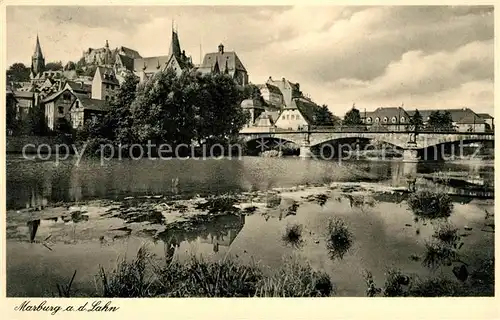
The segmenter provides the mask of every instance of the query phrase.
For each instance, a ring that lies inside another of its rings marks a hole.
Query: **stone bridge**
[[[416,157],[417,152],[422,149],[443,144],[454,143],[469,143],[494,140],[494,132],[483,133],[461,132],[421,132],[416,135],[412,132],[405,131],[391,132],[374,132],[370,131],[348,132],[322,131],[253,131],[249,128],[244,131],[240,132],[240,136],[247,142],[260,139],[274,139],[288,141],[300,146],[300,156],[307,157],[311,155],[310,148],[319,145],[329,142],[346,139],[367,139],[376,142],[381,142],[391,144],[404,150],[404,158],[409,161],[411,157]]]

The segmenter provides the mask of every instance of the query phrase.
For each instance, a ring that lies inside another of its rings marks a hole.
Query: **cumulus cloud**
[[[21,7],[9,6],[7,10],[7,56],[8,64],[18,61],[28,63],[33,50],[36,33],[40,33],[42,48],[48,60],[77,60],[85,48],[102,46],[107,38],[112,46],[124,45],[136,49],[144,56],[162,55],[168,52],[172,18],[176,21],[182,46],[196,63],[200,60],[200,43],[203,53],[216,50],[218,43],[224,43],[227,49],[236,51],[248,70],[251,82],[262,83],[270,76],[277,78],[286,77],[301,84],[301,89],[321,104],[328,104],[335,113],[341,115],[355,102],[357,106],[370,108],[403,103],[410,107],[426,108],[468,106],[483,112],[493,112],[494,21],[492,6],[364,6],[344,7],[336,6],[264,7],[260,6],[230,7],[213,6],[163,7]]]

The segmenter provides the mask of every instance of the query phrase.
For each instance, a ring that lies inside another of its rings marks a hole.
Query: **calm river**
[[[316,268],[324,270],[330,274],[340,296],[364,296],[366,288],[362,273],[369,269],[380,286],[388,268],[396,267],[406,272],[426,276],[431,272],[409,257],[424,252],[424,245],[434,232],[430,224],[415,223],[406,203],[394,198],[379,198],[374,206],[367,209],[352,207],[347,197],[327,200],[324,206],[307,202],[300,205],[296,215],[281,219],[266,219],[260,215],[237,217],[222,217],[202,227],[183,232],[165,234],[153,241],[148,235],[122,237],[103,243],[105,229],[122,225],[118,218],[108,218],[105,223],[99,221],[103,218],[90,216],[87,220],[77,221],[62,220],[55,217],[41,221],[36,237],[43,239],[58,232],[76,241],[55,241],[49,249],[38,243],[29,243],[27,224],[10,225],[7,234],[7,296],[50,296],[57,293],[56,283],[67,283],[76,268],[77,273],[73,287],[76,295],[90,295],[95,292],[94,279],[100,264],[107,269],[114,267],[118,257],[133,256],[143,243],[149,243],[151,250],[160,257],[174,254],[181,260],[192,254],[201,254],[209,259],[232,255],[245,262],[255,261],[268,269],[280,264],[284,256],[296,254]],[[423,175],[438,171],[481,179],[485,185],[492,185],[494,178],[493,165],[480,164],[373,162],[344,162],[308,160],[296,158],[273,158],[245,157],[241,159],[145,161],[110,161],[101,166],[99,161],[83,160],[78,167],[70,160],[57,165],[49,161],[27,161],[15,156],[7,156],[7,203],[8,215],[15,215],[16,210],[61,202],[81,202],[94,199],[107,199],[120,200],[126,197],[148,195],[179,195],[184,198],[200,195],[265,190],[281,187],[338,182],[374,182],[380,185],[405,186],[407,174]],[[478,255],[493,255],[494,233],[482,231],[486,212],[494,212],[493,200],[465,199],[455,203],[450,221],[462,230],[467,226],[464,250],[472,259]],[[355,241],[353,247],[342,260],[331,261],[326,253],[323,235],[325,223],[332,216],[342,217],[352,229]],[[290,222],[304,225],[305,242],[301,248],[291,247],[282,241],[283,231]]]

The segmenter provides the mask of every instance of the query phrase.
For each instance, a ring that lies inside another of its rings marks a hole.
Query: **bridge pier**
[[[304,158],[310,158],[314,155],[312,153],[310,144],[309,139],[305,138],[302,142],[299,149],[300,150],[299,157]]]
[[[407,149],[404,149],[403,152],[403,162],[411,162],[409,163],[419,162],[418,152],[417,149],[411,148]]]

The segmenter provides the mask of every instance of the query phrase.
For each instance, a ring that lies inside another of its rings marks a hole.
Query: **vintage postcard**
[[[339,316],[398,318],[440,317],[500,318],[495,302],[495,218],[494,5],[346,5],[311,3],[273,5],[134,3],[33,3],[3,3],[3,67],[5,159],[2,228],[5,307],[9,319],[58,317],[138,317],[161,306],[173,319],[207,317],[239,319],[293,317],[331,318],[333,308]],[[466,303],[446,297],[480,297]],[[401,300],[375,298],[407,297]]]

